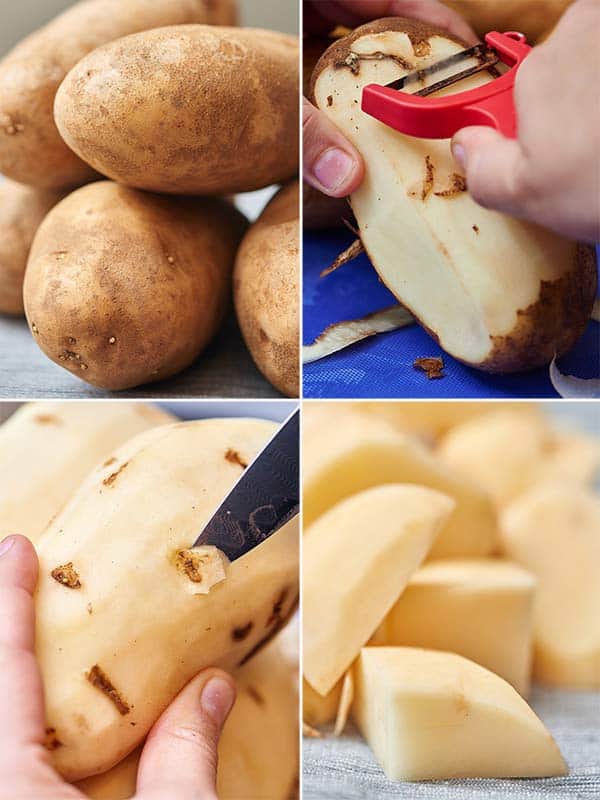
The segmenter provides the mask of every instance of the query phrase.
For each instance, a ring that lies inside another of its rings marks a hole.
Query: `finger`
[[[359,153],[328,118],[305,99],[303,107],[303,151],[304,179],[315,188],[331,197],[344,197],[356,189],[362,181],[364,174],[364,164]]]
[[[344,25],[353,28],[366,21],[384,17],[399,16],[418,19],[446,30],[470,44],[477,42],[477,36],[461,16],[436,0],[323,0],[315,5],[321,23],[321,30],[324,30],[322,20],[329,20],[329,30],[335,25]]]
[[[34,653],[34,608],[33,595],[37,579],[38,566],[36,553],[30,541],[21,536],[9,536],[0,543],[0,659],[0,753],[10,762],[13,753],[24,751],[24,747],[33,743],[40,744],[44,739],[44,711],[42,681]]]
[[[162,715],[151,731],[143,751],[139,767],[137,789],[138,795],[144,799],[156,797],[176,797],[182,800],[216,800],[217,747],[222,728],[235,699],[235,686],[232,678],[221,670],[211,669],[204,671],[187,685]]]
[[[462,168],[466,175],[468,189],[474,200],[482,206],[517,216],[523,216],[533,198],[524,189],[525,160],[518,140],[505,138],[497,131],[489,127],[482,126],[463,128],[452,139],[452,151],[455,158]]]

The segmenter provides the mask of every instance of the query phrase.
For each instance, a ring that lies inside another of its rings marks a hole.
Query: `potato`
[[[267,206],[257,221],[246,233],[237,256],[234,274],[234,301],[239,324],[246,343],[258,368],[275,387],[288,396],[299,396],[299,305],[300,301],[299,282],[300,265],[299,186],[297,181],[281,190]]]
[[[34,236],[40,224],[50,209],[63,198],[63,194],[51,190],[37,189],[0,178],[0,313],[19,316],[24,313],[23,298],[23,282],[28,256]]]
[[[411,576],[424,559],[456,505],[450,497],[422,486],[392,483],[357,493],[335,505],[306,530],[303,545],[303,676],[322,697],[332,691],[403,591]]]
[[[218,419],[168,425],[139,435],[113,454],[113,459],[90,474],[38,543],[40,568],[36,597],[36,652],[43,680],[52,764],[71,782],[110,769],[143,741],[155,720],[180,690],[200,670],[211,665],[230,670],[240,666],[282,626],[296,604],[298,589],[298,517],[244,556],[229,563],[216,548],[189,549],[244,469],[230,456],[231,450],[248,464],[272,436],[276,425],[260,420]],[[208,561],[206,569],[222,568],[213,586],[206,584],[204,567],[200,565],[202,584],[187,564],[201,555]]]
[[[442,0],[443,3],[461,14],[481,38],[491,30],[503,31],[518,30],[526,35],[530,43],[535,43],[545,36],[556,24],[563,12],[574,0]]]
[[[597,280],[594,249],[568,241],[527,222],[483,208],[472,199],[452,155],[449,140],[429,140],[405,136],[359,110],[363,86],[372,83],[385,84],[459,51],[464,46],[441,30],[411,20],[392,18],[368,23],[329,48],[313,72],[313,95],[316,103],[362,153],[369,177],[350,198],[362,241],[381,280],[447,352],[459,360],[488,372],[511,373],[549,364],[553,357],[569,350],[587,326],[595,295]],[[493,79],[484,72],[450,86],[450,91],[465,91]]]
[[[287,660],[282,640],[288,629],[262,652],[234,673],[237,689],[237,699],[225,725],[219,745],[219,756],[217,789],[220,800],[241,800],[248,797],[263,800],[290,800],[292,790],[298,774],[298,716],[297,665]],[[135,794],[137,771],[141,750],[138,749],[108,772],[82,780],[77,787],[93,800],[126,800]]]
[[[164,0],[87,0],[77,3],[43,28],[28,37],[11,51],[0,64],[0,171],[17,181],[45,188],[65,188],[82,184],[94,177],[94,172],[65,145],[56,128],[53,117],[53,106],[57,89],[71,68],[85,55],[101,45],[132,33],[171,24],[204,23],[234,24],[235,8],[231,0]]]
[[[437,451],[443,463],[459,474],[479,485],[490,495],[500,509],[534,485],[548,481],[562,480],[592,484],[600,461],[600,447],[594,439],[581,435],[554,431],[543,417],[524,414],[516,407],[503,407],[491,408],[488,414],[470,419],[458,425],[443,438]]]
[[[353,709],[353,716],[390,780],[420,781],[472,777],[539,777],[565,775],[568,769],[552,736],[522,697],[503,679],[475,663],[455,654],[404,647],[364,647],[355,667],[356,700]]]
[[[590,490],[564,481],[535,486],[509,506],[503,515],[501,529],[503,549],[507,556],[522,564],[538,578],[538,584],[534,609],[534,651],[533,670],[534,680],[550,685],[593,690],[600,690],[600,497]]]
[[[20,533],[36,543],[51,520],[62,508],[90,470],[110,455],[112,450],[142,431],[173,421],[172,415],[152,405],[132,402],[104,403],[83,401],[71,403],[57,402],[38,402],[24,405],[0,426],[0,539],[10,534]]]
[[[387,421],[354,410],[347,404],[316,404],[317,408],[311,403],[303,408],[303,518],[305,526],[309,526],[337,502],[370,487],[391,483],[409,483],[429,487],[452,497],[457,504],[447,524],[433,545],[429,558],[482,557],[492,554],[496,544],[496,515],[490,499],[477,485],[456,475],[446,467],[416,438],[396,430]]]
[[[483,666],[509,682],[525,698],[529,692],[532,655],[532,616],[536,581],[532,574],[511,562],[498,559],[443,559],[423,565],[417,571],[370,641],[370,645],[409,646],[457,653]]]
[[[299,55],[297,38],[265,30],[196,26],[169,27],[126,37],[96,50],[77,64],[61,85],[55,102],[55,119],[65,142],[84,160],[105,175],[133,187],[175,194],[224,194],[254,190],[290,179],[298,170]]]
[[[231,277],[236,248],[245,227],[245,219],[225,200],[159,197],[107,182],[98,182],[76,191],[53,209],[39,229],[32,248],[25,279],[24,296],[27,319],[38,345],[53,361],[94,385],[109,389],[123,389],[167,378],[188,366],[206,346],[218,328],[228,308]]]

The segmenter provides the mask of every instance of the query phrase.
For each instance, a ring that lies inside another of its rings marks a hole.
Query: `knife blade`
[[[299,511],[299,410],[297,409],[288,418],[256,458],[250,463],[195,542],[194,546],[215,545],[232,561],[242,556],[271,536]]]

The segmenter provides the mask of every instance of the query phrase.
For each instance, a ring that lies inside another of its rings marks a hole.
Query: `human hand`
[[[520,68],[516,78],[514,94],[518,123],[518,137],[514,140],[507,139],[490,127],[469,127],[457,132],[452,143],[454,156],[466,173],[468,189],[476,201],[484,206],[535,222],[572,239],[600,241],[600,95],[598,87],[600,76],[600,4],[595,0],[578,0],[565,13],[551,37],[543,44],[535,47]]]
[[[9,536],[0,543],[0,607],[3,611],[0,626],[0,765],[0,800],[82,800],[83,794],[60,777],[52,768],[49,754],[44,746],[45,724],[42,680],[34,652],[34,608],[33,597],[38,571],[37,556],[31,543],[22,536]],[[138,771],[136,800],[162,800],[166,797],[176,797],[180,800],[217,800],[216,789],[217,746],[222,727],[235,699],[235,689],[231,677],[219,670],[209,668],[192,680],[179,694],[154,725],[144,747]]]
[[[304,99],[303,114],[303,141],[304,179],[315,188],[331,197],[343,197],[355,191],[363,180],[364,172],[364,163],[359,153],[330,120],[310,103]],[[305,27],[309,33],[327,32],[337,25],[355,27],[369,20],[390,16],[414,17],[447,30],[468,43],[473,43],[478,39],[463,18],[435,0],[308,0],[304,6]]]

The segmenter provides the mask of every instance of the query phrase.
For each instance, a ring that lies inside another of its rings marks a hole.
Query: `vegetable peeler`
[[[299,411],[295,410],[288,418],[265,447],[245,469],[238,481],[229,493],[193,545],[215,545],[232,561],[244,555],[277,531],[299,512]]]
[[[485,35],[485,42],[455,54],[428,67],[411,73],[386,85],[370,84],[364,87],[362,95],[362,111],[403,133],[420,138],[437,139],[451,138],[460,128],[473,125],[490,125],[508,138],[515,138],[517,125],[513,97],[513,88],[518,69],[531,50],[523,34],[516,32],[501,33],[494,31]],[[438,98],[428,98],[431,94],[484,70],[493,70],[499,77],[482,86],[467,91]],[[427,78],[457,66],[459,71],[411,94],[411,87],[423,85]],[[511,69],[500,75],[495,66],[500,61]],[[473,59],[478,62],[466,67],[463,63]]]

